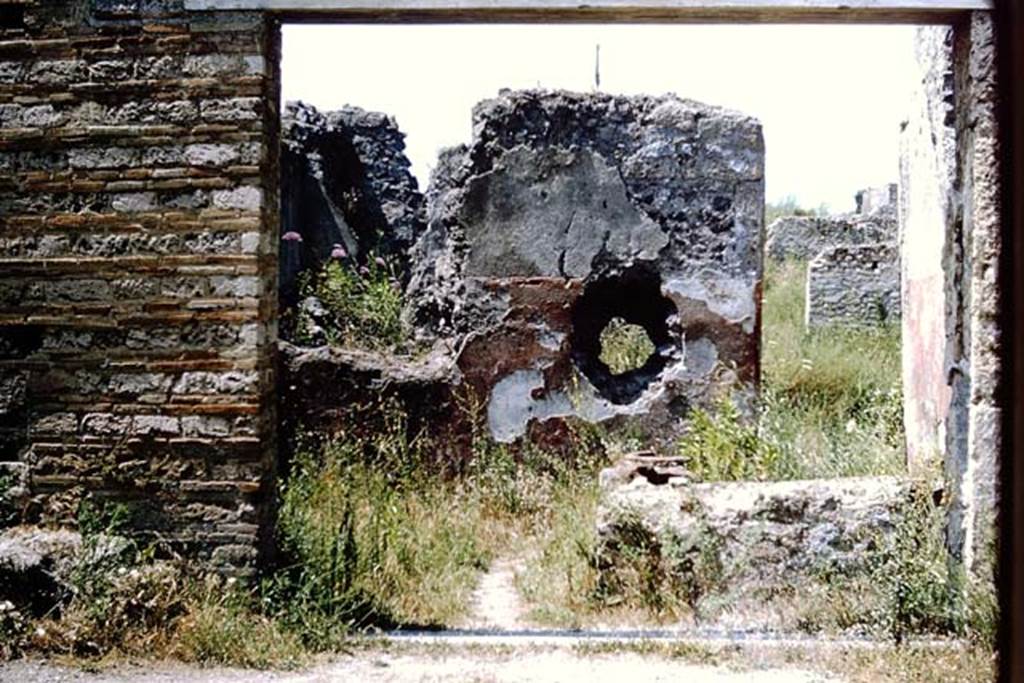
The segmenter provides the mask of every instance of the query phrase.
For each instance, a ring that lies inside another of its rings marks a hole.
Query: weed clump
[[[614,317],[602,331],[600,337],[601,352],[599,359],[608,366],[612,373],[617,375],[641,368],[656,350],[645,329],[639,325],[628,323],[620,317]]]
[[[294,318],[294,339],[301,344],[327,344],[385,351],[400,345],[407,336],[401,317],[403,302],[402,289],[395,268],[381,257],[369,258],[367,264],[354,269],[337,259],[328,260],[319,271],[302,273],[299,280],[300,304],[291,314]]]
[[[782,456],[781,449],[772,441],[762,438],[756,425],[744,420],[734,403],[727,398],[716,402],[716,408],[713,413],[698,407],[691,412],[689,429],[677,444],[678,454],[685,463],[688,471],[697,479],[702,481],[739,480],[763,480],[775,478],[778,462]]]

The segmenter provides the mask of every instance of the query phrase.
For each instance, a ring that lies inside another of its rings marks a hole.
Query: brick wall
[[[25,521],[69,522],[83,495],[126,503],[136,526],[220,567],[244,569],[254,565],[273,480],[272,345],[276,304],[277,150],[266,143],[277,140],[278,29],[260,14],[224,13],[191,16],[180,9],[180,1],[37,0],[5,14],[0,46],[0,461],[26,485],[20,501]]]

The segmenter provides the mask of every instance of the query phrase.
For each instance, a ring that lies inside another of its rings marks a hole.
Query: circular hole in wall
[[[664,369],[667,359],[656,350],[672,344],[668,320],[675,311],[673,303],[661,293],[660,280],[655,273],[640,269],[632,269],[621,274],[589,283],[573,308],[572,357],[577,367],[596,389],[599,395],[616,404],[628,404],[636,400]]]

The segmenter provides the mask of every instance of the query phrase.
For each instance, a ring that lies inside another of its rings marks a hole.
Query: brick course
[[[0,460],[27,465],[29,487],[23,505],[25,521],[71,522],[83,494],[128,503],[136,526],[228,571],[247,571],[255,566],[273,481],[274,434],[271,347],[276,306],[277,152],[267,141],[277,140],[277,25],[260,14],[189,15],[179,1],[38,2],[24,5],[24,25],[4,26],[0,38]]]

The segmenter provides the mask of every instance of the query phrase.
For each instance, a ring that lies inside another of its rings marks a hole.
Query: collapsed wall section
[[[768,225],[765,249],[766,256],[777,263],[788,259],[801,260],[810,260],[825,250],[838,245],[858,245],[891,242],[896,239],[898,230],[896,217],[891,207],[885,206],[871,214],[846,214],[831,216],[782,216]]]
[[[300,102],[287,103],[282,119],[281,162],[281,220],[280,303],[283,309],[296,304],[299,273],[313,270],[334,256],[351,265],[362,264],[374,256],[386,257],[401,270],[405,269],[409,249],[425,228],[423,199],[404,152],[404,137],[393,118],[351,106],[325,113]]]
[[[178,0],[41,2],[30,3],[0,33],[0,410],[4,427],[0,459],[20,480],[18,504],[22,521],[73,523],[82,498],[125,505],[135,528],[228,572],[252,569],[264,531],[273,476],[272,342],[276,309],[277,153],[267,142],[277,139],[278,36],[274,24],[258,13],[188,14]]]
[[[734,389],[749,398],[758,380],[764,150],[760,124],[751,117],[675,97],[619,97],[551,91],[505,92],[475,108],[473,143],[443,154],[428,190],[428,228],[414,251],[408,316],[421,338],[463,337],[458,365],[467,385],[487,408],[491,435],[499,441],[533,438],[567,418],[639,425],[655,440],[670,440],[681,428],[688,411]],[[616,375],[597,357],[599,332],[614,317],[643,327],[657,351],[641,368]]]

